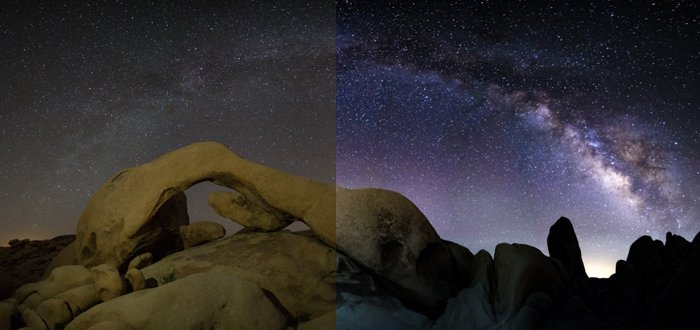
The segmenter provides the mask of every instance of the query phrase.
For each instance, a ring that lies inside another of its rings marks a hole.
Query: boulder
[[[17,289],[13,297],[19,302],[23,302],[32,294],[36,294],[42,298],[47,298],[68,290],[84,285],[92,283],[92,279],[89,270],[82,266],[76,265],[69,265],[56,268],[52,271],[49,277],[41,281],[26,284]]]
[[[135,330],[137,329],[133,327],[124,322],[117,320],[109,320],[107,321],[103,321],[95,324],[91,326],[88,330]]]
[[[23,281],[15,276],[17,275],[11,273],[4,270],[0,270],[0,299],[3,299],[12,296],[16,289],[21,285]]]
[[[453,288],[452,290],[459,291],[464,288],[468,287],[469,283],[471,282],[470,271],[472,261],[474,258],[474,254],[467,248],[453,242],[443,240],[443,242],[448,249],[451,259],[452,278]]]
[[[209,194],[208,199],[209,205],[213,208],[216,213],[245,227],[263,231],[275,231],[283,228],[289,225],[293,220],[278,212],[270,212],[259,207],[255,203],[250,203],[240,193],[217,191]]]
[[[157,208],[146,211],[142,208],[147,206],[134,205],[131,199],[138,198],[144,189],[134,189],[127,197],[117,194],[121,182],[128,181],[126,177],[129,169],[118,174],[105,184],[92,198],[83,212],[78,226],[76,243],[78,262],[87,267],[93,267],[103,263],[125,270],[127,261],[146,252],[151,252],[159,258],[182,247],[178,232],[179,227],[189,223],[187,212],[186,196],[181,192],[169,194],[167,200],[157,203]],[[141,223],[137,225],[132,218],[137,215],[148,214],[148,218]],[[142,182],[145,186],[149,184]]]
[[[573,276],[577,277],[588,278],[582,259],[580,247],[572,224],[569,219],[561,216],[550,228],[547,238],[547,246],[551,257],[560,261],[569,271]]]
[[[133,291],[143,290],[146,286],[145,278],[141,272],[141,271],[135,268],[131,268],[126,272],[125,277],[130,284],[131,287]]]
[[[333,186],[291,175],[247,161],[233,153],[222,144],[211,142],[201,142],[184,147],[169,153],[149,163],[121,171],[105,183],[93,196],[80,217],[77,232],[77,243],[78,259],[81,264],[91,266],[107,263],[119,268],[128,260],[143,252],[150,252],[164,231],[171,230],[177,233],[179,226],[187,224],[186,213],[178,211],[179,216],[158,218],[157,213],[169,202],[176,209],[185,209],[184,196],[180,193],[194,184],[204,181],[212,181],[240,192],[249,204],[255,204],[256,208],[288,218],[302,219],[330,244],[335,243],[335,195]]]
[[[648,236],[642,236],[631,245],[627,258],[627,263],[634,267],[639,278],[639,289],[640,297],[647,300],[651,300],[663,291],[666,286],[670,281],[676,271],[669,254],[660,240],[654,240]]]
[[[182,241],[185,249],[218,239],[224,237],[226,233],[225,228],[220,224],[213,222],[204,221],[190,224],[190,225],[181,226],[179,230]]]
[[[509,244],[501,243],[496,246],[494,260],[497,288],[495,308],[500,317],[507,320],[514,316],[531,294],[540,291],[547,294],[555,304],[563,301],[565,294],[565,285],[556,266],[543,254],[536,248],[522,244]]]
[[[47,325],[51,328],[53,328],[57,325],[64,325],[73,319],[73,314],[67,302],[62,298],[54,298],[45,299],[37,308],[36,312]]]
[[[74,288],[59,294],[54,297],[63,299],[70,309],[72,313],[72,319],[84,311],[99,303],[100,301],[96,295],[95,286],[91,284],[86,285]]]
[[[64,329],[90,329],[93,325],[103,329],[110,328],[105,322],[123,329],[222,329],[226,328],[247,329],[285,329],[288,321],[257,285],[227,274],[217,273],[202,273],[188,276],[152,289],[146,289],[116,298],[98,305],[84,312],[68,324]]]
[[[470,282],[469,287],[462,290],[454,297],[448,300],[443,314],[437,317],[430,329],[499,329],[500,327],[492,303],[493,288],[496,284],[494,280],[494,269],[493,260],[490,254],[484,250],[480,250],[472,259],[469,274]]]
[[[28,308],[20,308],[20,312],[23,320],[27,327],[33,330],[48,330],[49,328],[42,318],[39,316],[35,310]]]
[[[341,293],[343,303],[339,304],[338,308],[335,312],[335,328],[340,329],[425,329],[430,323],[430,319],[425,315],[416,312],[407,308],[397,298],[389,296],[367,296],[361,297],[346,293]],[[307,324],[306,328],[311,329]]]
[[[107,301],[113,299],[126,293],[126,289],[124,281],[119,272],[115,267],[107,264],[104,264],[94,267],[90,270],[94,286],[96,298],[102,301]]]
[[[12,315],[18,313],[16,305],[6,301],[0,301],[0,330],[8,330],[12,328]]]
[[[10,297],[17,288],[23,284],[42,280],[50,274],[50,271],[45,271],[50,263],[55,263],[51,260],[63,260],[59,253],[74,240],[75,235],[64,235],[45,240],[30,240],[26,239],[20,240],[15,239],[10,247],[0,247],[0,300]]]
[[[352,190],[337,188],[336,197],[337,249],[344,253],[363,266],[373,270],[399,287],[403,299],[411,303],[433,308],[440,301],[455,293],[451,289],[457,287],[450,278],[453,271],[450,251],[444,244],[424,215],[412,202],[402,195],[392,191],[377,189],[364,189]]]
[[[53,269],[63,266],[72,265],[77,265],[77,257],[75,252],[76,246],[75,241],[71,241],[71,243],[64,247],[51,261],[44,270],[44,274],[43,278],[48,277]]]
[[[447,329],[500,329],[490,299],[490,294],[488,288],[481,285],[478,285],[463,289],[457,296],[448,300],[443,314],[436,319],[429,329],[436,329],[434,330]]]
[[[674,274],[673,278],[659,295],[653,306],[650,324],[650,329],[656,329],[665,328],[672,329],[695,328],[700,322],[700,316],[697,312],[700,308],[700,284],[698,280],[700,277],[700,233],[698,233],[691,243],[689,251],[681,267],[678,272]]]
[[[434,281],[443,278],[440,274],[453,272],[448,264],[419,273],[418,264],[429,263],[425,257],[447,253],[440,238],[422,213],[405,197],[395,192],[377,189],[349,190],[285,173],[244,160],[219,143],[200,142],[175,150],[149,163],[122,171],[107,181],[91,199],[80,218],[77,234],[78,259],[81,264],[91,266],[106,263],[121,269],[127,260],[156,246],[155,240],[174,226],[183,224],[184,217],[173,217],[163,220],[157,214],[168,204],[184,204],[176,196],[198,182],[211,181],[239,192],[246,202],[241,202],[248,211],[268,213],[283,219],[298,219],[306,223],[323,242],[345,253],[364,266],[372,269],[401,288],[404,295],[416,303],[431,306],[455,293],[445,289],[459,286]],[[431,245],[430,253],[422,252]]]
[[[332,312],[306,322],[299,324],[296,330],[308,330],[331,329],[337,329],[336,316],[336,312]]]
[[[149,252],[147,252],[136,257],[130,261],[127,268],[130,269],[140,269],[152,264],[153,260],[153,254]]]
[[[291,314],[302,321],[321,316],[334,310],[336,305],[335,274],[336,252],[319,240],[311,233],[281,231],[269,233],[254,232],[234,235],[173,254],[141,270],[145,278],[153,278],[159,281],[161,285],[169,283],[194,273],[207,272],[226,273],[256,284],[272,293]]]
[[[676,269],[680,267],[687,257],[691,251],[692,247],[691,243],[687,241],[684,237],[667,232],[666,237],[665,246],[664,244],[665,249],[668,253],[669,257],[669,261],[672,265]]]

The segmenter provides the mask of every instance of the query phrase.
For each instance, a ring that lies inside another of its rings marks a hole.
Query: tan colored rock
[[[130,261],[128,265],[128,269],[133,269],[131,268],[139,269],[143,268],[153,263],[153,254],[149,252],[147,252],[136,257]]]
[[[143,290],[146,286],[144,277],[140,270],[135,268],[131,268],[126,272],[125,277],[129,282],[133,290],[134,291]]]
[[[91,283],[91,278],[90,273],[85,267],[77,265],[70,265],[56,268],[52,271],[49,277],[39,282],[28,283],[18,288],[13,297],[20,302],[24,302],[31,294],[36,293],[43,297],[51,297],[61,292],[80,286]]]
[[[430,306],[454,293],[449,290],[453,285],[440,283],[440,273],[452,273],[451,265],[442,265],[445,269],[417,266],[431,263],[420,256],[428,246],[435,245],[432,255],[449,253],[423,214],[405,197],[395,192],[376,189],[349,190],[281,172],[243,159],[219,143],[203,142],[193,144],[171,152],[149,163],[122,171],[105,183],[89,202],[80,219],[77,234],[78,258],[81,264],[93,266],[104,262],[119,267],[141,249],[154,246],[154,240],[161,235],[161,230],[173,228],[174,222],[160,220],[153,215],[174,196],[195,184],[204,181],[211,181],[239,192],[244,200],[234,203],[245,219],[260,219],[243,212],[242,208],[254,214],[271,214],[280,219],[299,219],[306,223],[322,241],[346,254],[358,262],[397,284],[412,301]],[[251,220],[249,224],[270,229]]]
[[[22,305],[27,308],[29,308],[35,310],[38,306],[45,298],[46,297],[42,297],[39,293],[35,292],[34,292],[22,302],[21,306]]]
[[[73,241],[61,250],[55,258],[53,258],[44,271],[44,278],[48,277],[55,268],[63,266],[74,265],[78,264],[75,249],[76,251],[76,245],[75,241]]]
[[[73,316],[68,304],[64,298],[58,298],[54,297],[45,300],[36,308],[36,312],[47,325],[52,328],[56,325],[64,325],[72,320]]]
[[[336,305],[335,278],[336,252],[309,233],[297,233],[282,231],[269,233],[248,233],[235,235],[173,254],[141,270],[145,278],[155,278],[162,284],[196,273],[205,272],[214,272],[230,274],[238,278],[256,283],[261,287],[271,292],[292,315],[299,318],[314,318],[335,310]]]
[[[7,330],[11,329],[11,323],[12,315],[18,312],[16,305],[10,302],[6,301],[2,301],[0,304],[0,330]]]
[[[119,267],[135,254],[136,247],[143,248],[149,246],[165,227],[176,230],[185,223],[153,219],[156,212],[172,197],[199,182],[207,180],[239,191],[249,203],[256,204],[258,208],[271,212],[280,212],[293,218],[298,218],[318,224],[318,228],[330,242],[335,242],[334,203],[334,186],[287,174],[244,160],[230,151],[222,144],[211,142],[193,144],[171,152],[149,163],[122,171],[107,181],[91,199],[80,218],[77,233],[78,260],[82,264],[90,266],[106,263]]]
[[[296,330],[309,330],[336,329],[336,311],[331,312],[306,322],[300,323]]]
[[[179,230],[183,243],[184,248],[187,249],[194,246],[200,245],[204,243],[216,240],[225,236],[226,232],[223,226],[214,222],[202,221],[183,226],[181,226]]]
[[[126,293],[124,281],[115,267],[107,264],[103,264],[90,269],[97,299],[103,301],[107,301],[122,295]]]
[[[273,213],[260,208],[254,203],[249,203],[244,196],[237,192],[227,192],[217,191],[209,194],[208,199],[208,203],[218,215],[231,220],[247,228],[251,228],[263,231],[275,231],[283,228],[289,225],[292,221],[279,212]]]
[[[38,282],[33,282],[22,285],[18,288],[17,289],[14,294],[12,298],[16,300],[21,303],[25,301],[29,296],[37,292],[38,288]]]
[[[36,330],[48,330],[49,328],[45,322],[41,318],[33,309],[25,308],[20,309],[21,315],[27,327]]]
[[[95,288],[93,284],[89,284],[80,287],[74,288],[70,290],[64,292],[56,296],[58,298],[62,298],[69,305],[70,309],[74,315],[78,314],[86,310],[100,302],[97,297],[95,292]]]
[[[90,327],[88,330],[136,330],[136,328],[132,327],[126,323],[123,322],[118,320],[108,320],[110,321],[106,321],[100,322]]]
[[[146,289],[116,298],[98,305],[83,313],[67,325],[65,329],[89,329],[104,322],[118,321],[132,328],[140,329],[284,329],[287,324],[285,317],[266,296],[260,288],[253,283],[241,280],[231,275],[215,273],[203,273],[189,276],[152,289]],[[101,325],[102,330],[107,328]]]

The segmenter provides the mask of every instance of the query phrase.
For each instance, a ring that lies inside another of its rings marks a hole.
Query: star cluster
[[[46,238],[74,232],[82,209],[101,183],[119,170],[149,161],[175,148],[203,140],[218,140],[246,158],[294,173],[332,182],[335,175],[335,29],[334,4],[325,1],[245,2],[191,1],[155,2],[89,1],[73,2],[5,1],[0,16],[0,192],[0,245],[13,238]],[[216,220],[216,215],[207,206],[206,193],[215,187],[203,184],[188,191],[191,220]]]
[[[655,2],[472,2],[408,3],[395,1],[371,5],[346,0],[337,6],[337,183],[349,187],[376,186],[397,190],[412,199],[426,214],[442,237],[475,249],[491,250],[498,242],[523,242],[544,250],[548,228],[560,215],[572,218],[590,275],[610,275],[617,259],[625,258],[628,246],[642,234],[661,239],[667,230],[692,239],[700,228],[700,132],[698,59],[700,55],[698,9],[694,3],[683,1]]]

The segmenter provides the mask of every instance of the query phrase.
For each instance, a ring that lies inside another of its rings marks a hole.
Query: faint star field
[[[389,2],[378,5],[343,0],[338,6],[337,57],[337,183],[349,187],[378,186],[403,192],[424,211],[442,237],[464,245],[475,252],[482,248],[492,252],[499,242],[520,242],[539,247],[545,254],[548,229],[560,215],[572,218],[590,275],[610,275],[617,259],[625,259],[629,245],[642,234],[662,239],[668,230],[692,239],[699,230],[700,136],[698,59],[700,52],[697,4],[689,2],[559,2],[548,4],[524,1],[496,3],[488,2]]]
[[[333,183],[335,174],[335,4],[322,1],[261,2],[254,4],[228,4],[216,2],[68,2],[5,1],[0,16],[0,206],[0,245],[13,238],[46,238],[75,232],[79,216],[90,197],[106,179],[121,169],[144,163],[178,147],[202,140],[215,140],[223,143],[242,156],[290,172]],[[230,223],[209,210],[205,193],[217,187],[203,183],[187,191],[192,221],[217,219],[222,223]]]

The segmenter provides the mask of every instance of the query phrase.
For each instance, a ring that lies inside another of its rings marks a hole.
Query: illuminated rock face
[[[335,242],[334,204],[334,187],[307,179],[286,174],[242,159],[219,143],[205,142],[190,145],[167,154],[149,163],[121,171],[105,183],[91,199],[81,216],[77,231],[78,262],[89,267],[104,263],[119,267],[132,258],[153,248],[164,233],[172,232],[177,233],[181,225],[187,224],[186,209],[177,207],[184,204],[184,195],[179,197],[184,190],[199,182],[210,181],[236,190],[257,210],[283,214],[291,218],[303,219],[330,244]],[[326,199],[329,203],[319,203]]]
[[[170,234],[188,222],[183,191],[201,181],[210,181],[237,191],[241,195],[235,198],[213,195],[210,202],[220,213],[224,213],[233,220],[255,229],[270,231],[278,230],[290,221],[299,220],[305,222],[319,239],[329,246],[345,253],[359,263],[398,285],[406,299],[429,307],[455,293],[459,288],[454,283],[450,252],[425,217],[413,203],[399,193],[377,189],[350,190],[288,174],[242,159],[220,143],[202,142],[183,147],[146,164],[124,170],[107,181],[91,199],[80,218],[77,234],[76,249],[79,263],[89,267],[105,263],[124,270],[128,261],[142,253],[176,249],[181,242]]]

